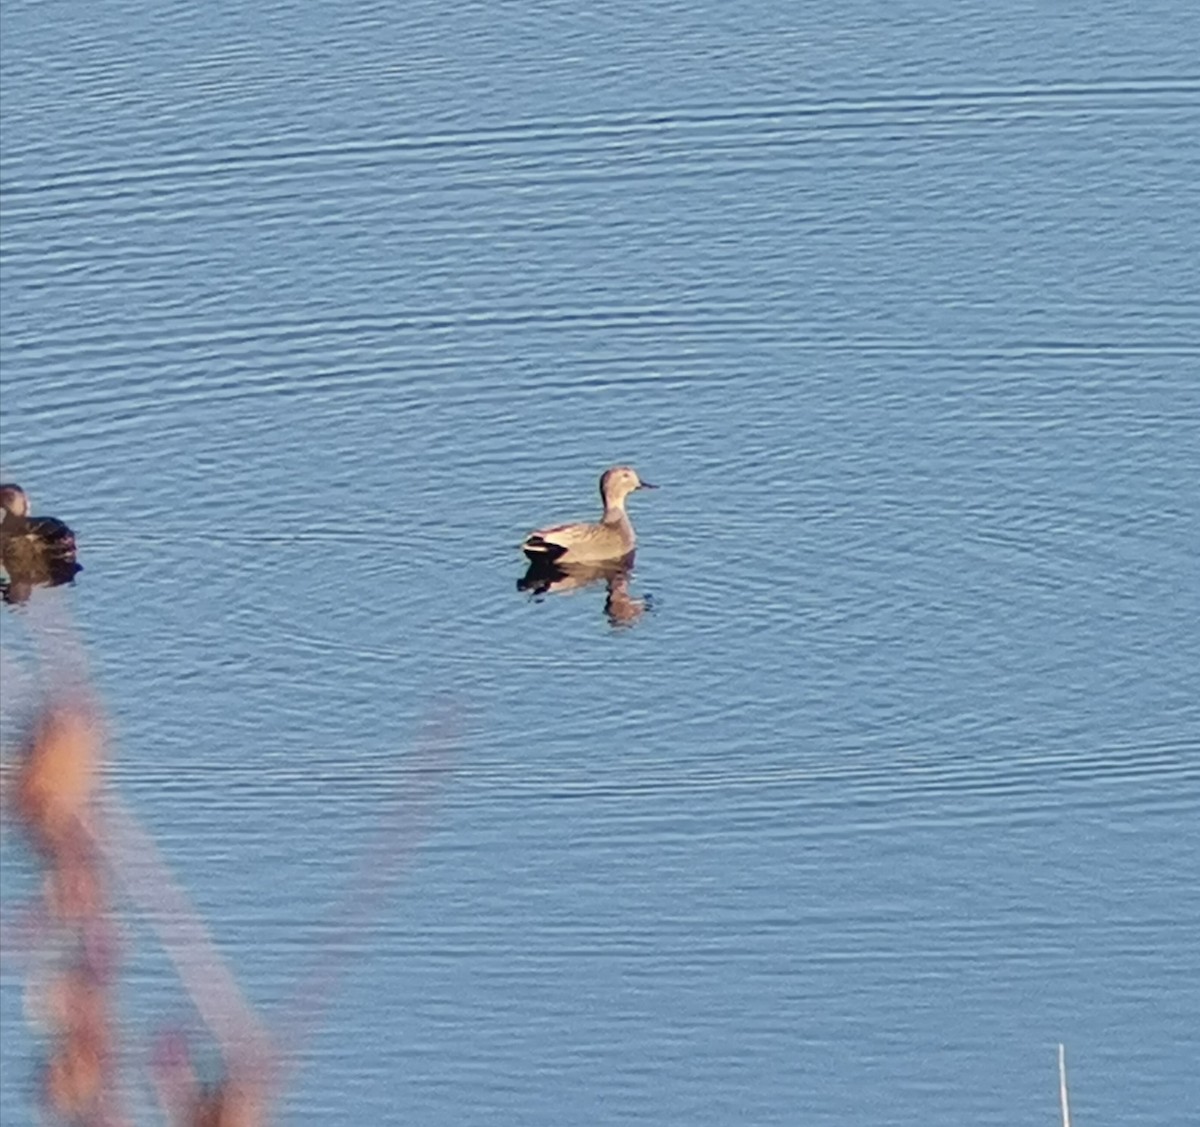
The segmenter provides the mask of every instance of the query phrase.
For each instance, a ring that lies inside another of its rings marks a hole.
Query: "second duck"
[[[54,586],[71,581],[81,567],[76,561],[76,545],[74,532],[58,518],[31,516],[29,497],[19,485],[8,483],[0,485],[0,564],[5,576],[0,582],[5,602],[25,602],[33,586]]]

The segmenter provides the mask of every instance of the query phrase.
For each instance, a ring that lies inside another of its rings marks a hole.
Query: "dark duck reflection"
[[[541,560],[534,560],[523,577],[517,581],[517,588],[539,598],[549,594],[565,594],[603,583],[607,593],[603,612],[614,629],[628,628],[636,624],[650,606],[649,597],[633,596],[629,589],[634,557],[631,553],[624,558],[601,564],[564,564]]]
[[[76,545],[74,533],[63,521],[53,517],[37,517],[32,515],[28,496],[20,486],[11,483],[0,485],[0,566],[3,570],[3,598],[8,603],[26,602],[35,586],[55,586],[70,582],[81,568],[76,559]]]

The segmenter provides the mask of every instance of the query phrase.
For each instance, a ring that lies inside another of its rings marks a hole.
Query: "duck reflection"
[[[634,559],[632,553],[622,559],[600,564],[561,564],[538,559],[532,562],[524,576],[517,581],[517,589],[538,597],[550,594],[564,594],[604,582],[607,593],[604,612],[611,626],[618,629],[631,627],[638,622],[649,606],[649,598],[632,595],[629,588]]]
[[[28,496],[20,486],[13,484],[0,485],[0,586],[5,603],[22,603],[27,601],[35,586],[51,587],[70,582],[82,567],[77,563],[75,538],[71,529],[57,518],[31,516]]]

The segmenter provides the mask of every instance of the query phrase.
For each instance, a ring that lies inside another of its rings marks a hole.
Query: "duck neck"
[[[604,510],[602,518],[602,523],[610,525],[618,525],[629,522],[623,497],[613,498],[605,497],[604,502]]]

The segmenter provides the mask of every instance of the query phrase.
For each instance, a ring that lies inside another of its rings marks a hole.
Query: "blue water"
[[[1200,1104],[1200,696],[1200,10],[1190,3],[741,5],[312,4],[149,6],[9,3],[0,11],[0,474],[77,530],[83,573],[0,618],[6,653],[26,655],[38,605],[65,604],[83,637],[114,736],[111,778],[193,898],[248,998],[279,1025],[356,873],[380,864],[378,834],[430,716],[452,715],[457,751],[401,878],[356,921],[343,975],[289,1082],[278,1118],[297,1124],[1048,1124],[1058,1117],[1055,1044],[1067,1043],[1075,1120],[1138,1127],[1193,1124]],[[663,487],[630,502],[641,545],[629,592],[650,606],[629,629],[609,623],[602,586],[534,599],[515,590],[529,527],[594,513],[598,472],[626,460]],[[133,1077],[154,1029],[187,1018],[186,996],[133,910],[122,1015]],[[22,1014],[23,964],[9,959],[0,978],[0,1115],[32,1123],[28,1081],[39,1047]],[[6,917],[33,887],[30,858],[10,831],[2,839]]]

